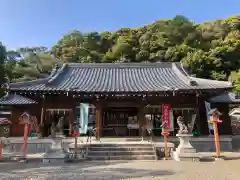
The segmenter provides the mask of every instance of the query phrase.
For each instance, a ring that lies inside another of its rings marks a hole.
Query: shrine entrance
[[[108,107],[103,110],[103,120],[102,135],[105,136],[129,136],[130,131],[129,126],[129,124],[134,124],[138,125],[138,108],[134,107]],[[132,136],[137,136],[139,131],[136,127],[134,133],[132,128],[131,130]]]
[[[44,124],[44,137],[47,137],[51,135],[51,126],[54,122],[54,125],[58,125],[57,124],[59,120],[59,119],[63,117],[63,132],[64,136],[69,136],[70,125],[71,121],[71,116],[72,110],[70,109],[46,109],[46,114]]]

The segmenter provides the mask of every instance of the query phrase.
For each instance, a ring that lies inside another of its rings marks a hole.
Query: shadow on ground
[[[37,180],[44,179],[59,179],[57,180],[66,179],[76,179],[80,180],[82,179],[86,180],[87,179],[92,180],[97,179],[112,180],[112,179],[116,180],[125,179],[150,177],[152,178],[160,176],[166,176],[175,174],[170,170],[162,170],[140,169],[124,167],[126,162],[86,162],[84,163],[60,164],[35,164],[31,163],[13,164],[0,164],[0,174],[1,180],[10,179],[14,180],[21,179],[33,179]],[[119,165],[115,168],[114,165]]]

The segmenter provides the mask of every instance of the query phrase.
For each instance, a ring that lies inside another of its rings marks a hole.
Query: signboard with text
[[[162,120],[164,123],[164,128],[170,129],[170,104],[163,104],[162,107]]]

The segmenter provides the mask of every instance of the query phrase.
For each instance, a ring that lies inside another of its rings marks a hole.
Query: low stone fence
[[[193,137],[191,141],[191,143],[195,149],[199,152],[214,152],[215,150],[214,137],[209,137],[205,136],[207,137]],[[52,144],[52,140],[47,138],[45,139],[37,139],[31,138],[33,139],[28,139],[28,153],[42,153],[47,152],[50,148]],[[229,152],[237,149],[240,150],[240,136],[220,136],[220,145],[221,151]],[[22,151],[23,143],[23,138],[15,140],[14,138],[9,138],[9,139],[11,143],[10,147],[12,151],[16,152],[20,152]],[[169,151],[170,153],[177,147],[179,143],[179,139],[176,137],[170,137],[168,138],[169,146]],[[68,151],[70,144],[73,146],[74,140],[74,138],[67,138],[63,140],[63,148]],[[156,141],[152,143],[154,144],[163,143],[163,139],[161,138],[159,138],[154,140]],[[155,148],[157,149],[160,154],[163,152],[163,147],[165,146],[161,146],[161,148],[156,146]],[[121,137],[119,140],[123,143],[130,143],[125,141],[121,141]],[[77,142],[80,142],[80,138],[79,141]]]
[[[48,151],[51,148],[52,144],[52,140],[50,139],[28,139],[27,148],[27,152],[31,154],[36,153],[44,153]],[[12,152],[22,152],[23,144],[23,140],[10,140],[10,148]],[[74,142],[70,140],[68,141],[63,140],[63,145],[64,149],[68,149],[69,143],[70,143]]]
[[[214,136],[207,136],[205,137],[193,137],[190,141],[192,145],[196,150],[198,152],[214,152],[215,150]],[[233,151],[232,140],[232,136],[220,136],[220,145],[221,151],[228,152],[229,152]],[[179,143],[179,139],[176,137],[170,137],[169,136],[168,141],[173,143],[176,146],[174,147],[178,147]],[[159,139],[155,141],[164,141],[161,139]],[[240,146],[240,143],[239,144]]]

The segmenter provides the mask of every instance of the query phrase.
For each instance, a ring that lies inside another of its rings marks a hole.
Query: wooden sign
[[[20,117],[20,124],[31,124],[31,121],[30,123],[31,119],[31,115],[26,112],[24,112]]]

